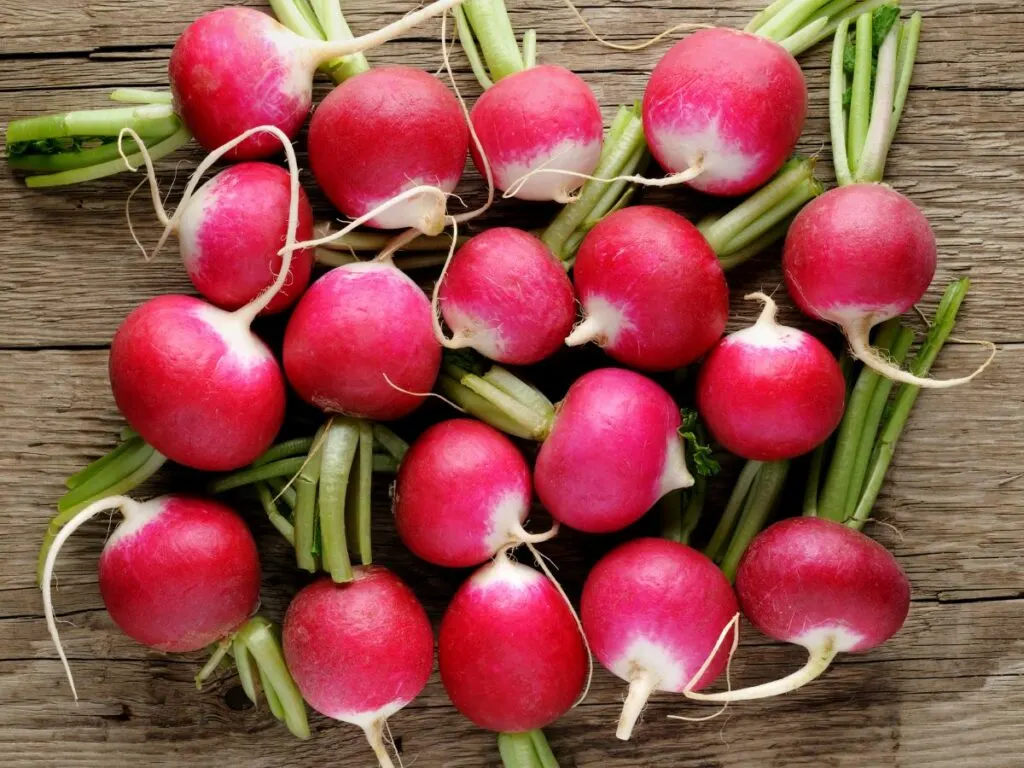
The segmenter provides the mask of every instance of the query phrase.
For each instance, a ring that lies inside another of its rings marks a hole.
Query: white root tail
[[[378,719],[363,729],[369,744],[378,760],[379,768],[394,768],[394,764],[390,756],[387,751],[383,734],[385,722],[383,719]]]
[[[581,346],[591,342],[597,343],[600,346],[604,346],[607,342],[607,337],[600,321],[593,315],[587,315],[581,322],[574,326],[564,343],[568,346],[572,347]]]
[[[627,696],[617,725],[616,737],[621,740],[626,741],[630,739],[633,730],[650,696],[656,688],[658,680],[652,671],[645,669],[638,669],[635,675],[631,678]]]
[[[114,496],[99,500],[87,506],[74,516],[57,534],[46,557],[41,581],[43,596],[44,612],[47,628],[60,658],[75,701],[79,700],[77,690],[67,657],[63,648],[56,623],[51,591],[53,574],[58,554],[66,541],[76,530],[94,517],[106,511],[119,510],[126,519],[139,510],[141,505],[126,496]]]
[[[503,193],[503,199],[514,198],[522,189],[530,178],[538,174],[558,174],[588,181],[596,181],[609,183],[623,181],[653,187],[668,187],[688,182],[700,176],[704,170],[703,156],[699,156],[693,165],[682,171],[660,178],[650,178],[638,175],[626,175],[607,178],[596,177],[592,175],[553,167],[541,166],[530,171],[513,181]],[[576,199],[566,192],[561,199],[556,198],[556,202],[568,203]],[[557,155],[546,162],[550,163],[557,160]]]
[[[642,50],[658,42],[676,31],[695,29],[711,28],[713,25],[685,22],[674,25],[646,40],[635,44],[619,44],[608,41],[597,33],[591,26],[581,12],[571,0],[564,0],[566,4],[591,37],[603,46],[616,50],[628,52],[634,52]]]
[[[986,361],[968,376],[950,379],[941,379],[922,378],[902,369],[883,357],[869,342],[869,333],[872,326],[869,320],[862,320],[855,324],[843,326],[854,356],[866,365],[886,377],[897,382],[928,389],[945,389],[968,383],[985,371],[993,361],[998,351],[996,345],[989,342],[982,343],[990,348],[990,354]]]

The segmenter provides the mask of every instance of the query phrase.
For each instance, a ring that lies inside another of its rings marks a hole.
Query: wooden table
[[[737,705],[707,724],[668,721],[666,714],[704,714],[678,697],[656,696],[632,742],[620,743],[612,734],[625,685],[599,670],[589,699],[548,730],[562,766],[872,766],[1024,767],[1024,438],[1024,313],[1020,309],[1024,231],[1024,10],[1016,0],[920,0],[926,21],[914,83],[887,176],[924,208],[935,228],[942,253],[936,282],[923,305],[929,310],[951,277],[967,274],[974,284],[956,334],[999,342],[1002,354],[982,379],[964,389],[921,396],[875,512],[891,525],[867,529],[893,550],[913,580],[914,602],[905,629],[881,650],[841,659],[823,680],[781,700]],[[42,621],[40,599],[32,579],[36,548],[65,476],[110,447],[121,424],[106,381],[107,344],[127,311],[157,293],[189,291],[190,285],[172,251],[146,264],[132,244],[124,223],[125,198],[138,179],[124,176],[65,190],[34,194],[3,172],[0,182],[0,470],[4,483],[3,534],[0,538],[0,750],[9,766],[368,766],[372,760],[357,730],[314,716],[314,738],[298,743],[264,710],[243,709],[237,680],[228,675],[198,693],[192,682],[199,659],[150,653],[119,634],[102,608],[94,570],[105,527],[95,523],[65,549],[59,567],[58,611],[83,699],[74,704]],[[101,105],[112,86],[162,87],[170,47],[187,21],[219,4],[211,0],[78,0],[40,5],[0,0],[0,118]],[[541,60],[569,65],[590,82],[607,113],[639,97],[664,44],[640,53],[612,52],[590,41],[558,0],[509,0],[515,28],[539,27]],[[436,676],[421,696],[390,722],[407,766],[497,766],[494,736],[476,729],[450,707]],[[755,9],[753,1],[584,0],[586,16],[613,40],[635,41],[680,20],[741,26]],[[428,568],[404,552],[391,531],[384,488],[378,498],[376,556],[414,584],[436,622],[463,574]],[[300,582],[282,542],[249,508],[266,558],[265,611],[277,619]],[[769,644],[748,627],[733,673],[743,683],[772,679],[802,663],[802,651]],[[826,126],[827,48],[823,45],[802,59],[813,97],[803,150],[822,153],[821,176],[830,179]],[[399,62],[436,70],[439,61],[438,28],[433,25],[371,54],[372,63]],[[569,593],[577,596],[587,565],[607,543],[569,535],[550,549]],[[357,33],[398,17],[411,3],[345,0],[347,16]],[[780,283],[776,253],[729,275],[734,296]],[[934,373],[947,376],[973,368],[983,354],[977,348],[953,342],[942,355]],[[502,204],[490,219],[540,224],[550,210]],[[153,218],[140,194],[131,211],[144,243],[155,241]],[[178,184],[200,155],[191,150],[162,163],[164,184],[181,159]],[[693,210],[695,197],[676,190],[648,198],[681,210]],[[459,53],[459,86],[471,97],[477,92]],[[734,301],[733,327],[750,321],[753,310]],[[725,494],[732,477],[726,472],[715,484]],[[782,319],[802,322],[790,304]],[[469,174],[465,187],[479,191],[479,180]],[[157,488],[180,482],[173,472]]]

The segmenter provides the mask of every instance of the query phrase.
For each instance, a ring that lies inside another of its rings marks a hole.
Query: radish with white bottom
[[[770,461],[793,458],[808,452],[827,439],[842,419],[845,395],[845,381],[836,359],[822,343],[806,332],[776,323],[776,303],[762,292],[746,296],[764,303],[762,313],[754,325],[731,334],[714,347],[701,367],[697,385],[697,405],[702,418],[717,442],[729,451],[746,459]]]
[[[728,289],[722,268],[701,232],[677,213],[651,206],[634,206],[616,212],[599,222],[584,238],[576,256],[573,277],[585,318],[566,339],[566,345],[575,346],[590,342],[598,343],[611,357],[627,365],[649,371],[667,371],[688,365],[709,350],[724,331],[728,315]]]
[[[822,518],[800,517],[781,521],[766,529],[752,542],[740,564],[735,584],[744,615],[761,631],[771,638],[805,647],[810,657],[804,667],[783,678],[756,686],[709,694],[686,692],[688,697],[702,701],[725,702],[764,698],[791,692],[821,676],[838,654],[869,650],[883,644],[902,627],[910,606],[910,584],[896,560],[881,544],[850,528]]]
[[[262,687],[273,712],[299,738],[309,738],[304,705],[284,662],[270,623],[254,614],[259,602],[260,564],[254,539],[243,521],[233,510],[214,500],[169,494],[143,503],[121,496],[102,499],[81,510],[59,531],[46,557],[41,585],[47,625],[77,701],[78,695],[56,624],[51,588],[57,557],[65,542],[78,528],[104,512],[119,511],[123,518],[106,541],[99,563],[99,584],[103,602],[113,620],[126,635],[148,647],[171,653],[194,652],[215,644],[212,659],[197,676],[197,684],[208,678],[231,650],[246,694],[256,704],[258,687]]]
[[[561,66],[535,64],[536,35],[532,29],[524,35],[522,51],[517,41],[503,0],[466,0],[455,11],[459,35],[480,84],[485,90],[471,111],[471,120],[481,146],[470,146],[474,162],[483,173],[482,154],[487,160],[497,188],[520,199],[565,201],[597,167],[602,155],[603,123],[598,102],[583,79]],[[510,120],[517,130],[509,131]],[[544,172],[527,177],[542,168]]]
[[[317,68],[327,62],[380,45],[458,4],[462,0],[437,0],[430,5],[412,13],[383,28],[358,38],[323,41],[304,38],[258,10],[239,7],[222,8],[205,14],[188,26],[176,42],[169,61],[169,77],[177,112],[203,149],[212,149],[257,126],[274,125],[290,138],[296,137],[312,106],[312,79]],[[277,145],[262,136],[254,136],[231,151],[230,159],[259,159],[276,153]]]
[[[489,563],[473,573],[454,595],[444,616],[439,635],[439,668],[442,682],[456,708],[479,727],[504,733],[522,733],[545,727],[566,713],[581,694],[587,675],[587,651],[572,611],[550,580],[532,568],[513,562],[503,550]]]
[[[475,236],[457,250],[443,270],[435,289],[435,300],[446,323],[453,333],[452,339],[439,334],[442,344],[448,348],[470,347],[492,360],[511,365],[530,365],[549,357],[560,348],[575,320],[576,304],[573,288],[564,268],[540,239],[525,231],[509,227],[497,227]]]
[[[356,568],[352,582],[339,585],[324,577],[299,591],[287,610],[283,626],[284,655],[301,693],[313,708],[332,719],[361,727],[382,768],[394,767],[383,740],[387,719],[413,700],[424,689],[432,669],[434,640],[428,616],[410,588],[389,570],[378,566]]]
[[[619,739],[628,740],[648,699],[654,691],[684,692],[708,687],[725,668],[736,633],[737,600],[725,576],[707,557],[685,545],[662,539],[640,538],[616,548],[596,564],[585,582],[580,609],[584,629],[600,664],[630,685],[616,733]]]
[[[529,534],[523,526],[529,513],[532,491],[530,473],[524,457],[509,439],[488,425],[470,419],[454,419],[432,426],[414,442],[402,461],[394,488],[393,511],[398,532],[406,546],[417,556],[433,564],[448,567],[466,567],[478,565],[509,545],[540,542],[552,537],[557,529],[540,534]]]
[[[624,369],[605,368],[586,373],[573,384],[557,407],[542,393],[497,365],[477,374],[469,364],[447,358],[440,382],[442,392],[466,411],[501,430],[542,443],[534,469],[535,488],[542,503],[556,521],[583,532],[604,533],[620,530],[640,519],[657,500],[674,489],[690,487],[695,482],[686,465],[684,440],[679,431],[682,421],[679,408],[665,389],[644,376]]]

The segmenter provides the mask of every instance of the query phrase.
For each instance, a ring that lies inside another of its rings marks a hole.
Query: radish
[[[455,593],[444,616],[439,633],[439,664],[442,683],[456,708],[479,727],[500,732],[524,732],[546,726],[568,711],[583,689],[587,673],[587,651],[571,610],[554,585],[539,572],[511,561],[504,550],[493,561],[477,570]]]
[[[688,546],[662,539],[642,538],[623,544],[600,560],[586,579],[581,600],[581,615],[584,629],[602,666],[629,683],[629,690],[615,735],[627,741],[649,697],[654,690],[677,692],[699,689],[711,684],[725,667],[730,654],[723,642],[727,629],[732,642],[736,638],[735,620],[738,613],[737,600],[726,578],[708,558]]]
[[[565,201],[596,168],[601,158],[603,122],[598,102],[586,83],[571,71],[557,65],[535,65],[536,34],[532,29],[525,34],[521,53],[503,0],[466,0],[455,12],[459,37],[484,92],[471,111],[471,121],[481,144],[470,146],[475,165],[484,174],[484,156],[493,175],[495,187],[519,199]],[[543,167],[544,173],[531,175]]]
[[[775,319],[777,308],[774,301],[762,292],[745,297],[763,302],[764,308],[756,323],[721,340],[711,351],[700,370],[697,386],[697,405],[705,423],[717,441],[730,452],[747,459],[769,461],[793,458],[808,452],[824,441],[835,429],[842,418],[845,395],[845,381],[836,359],[822,343],[808,333],[778,324]]]
[[[722,268],[701,232],[682,217],[666,209],[650,206],[635,206],[618,211],[604,218],[585,236],[577,254],[573,277],[585,318],[565,340],[568,345],[575,346],[594,341],[619,362],[648,371],[666,371],[685,366],[707,352],[723,333],[728,315],[728,289]]]
[[[655,66],[642,98],[644,130],[653,156],[666,170],[675,173],[690,168],[700,168],[700,174],[688,182],[694,189],[717,195],[738,195],[750,192],[764,184],[790,156],[803,129],[807,111],[807,92],[803,74],[793,56],[781,45],[765,37],[723,28],[701,29],[674,45]]]
[[[308,143],[311,168],[321,189],[341,212],[352,219],[363,215],[398,194],[414,186],[433,185],[450,194],[463,174],[469,140],[465,117],[457,99],[434,77],[413,68],[396,66],[372,70],[351,78],[336,88],[318,105],[310,124]],[[435,202],[431,195],[416,196],[375,216],[368,225],[386,229],[415,227],[428,232],[433,226]]]
[[[312,81],[315,70],[324,63],[377,46],[458,4],[462,0],[440,0],[372,33],[357,38],[321,41],[301,37],[265,14],[250,8],[230,7],[207,13],[188,26],[178,39],[170,56],[169,75],[176,110],[201,147],[212,149],[259,125],[274,125],[290,138],[295,138],[312,106]],[[275,153],[276,145],[264,136],[256,136],[232,149],[230,159],[258,159]]]
[[[722,702],[764,698],[793,691],[823,674],[837,654],[873,649],[887,640],[904,624],[910,605],[910,584],[896,560],[883,546],[855,530],[822,518],[804,517],[784,520],[769,527],[752,542],[738,568],[736,586],[743,612],[758,629],[774,639],[804,646],[810,655],[806,666],[783,678],[757,686],[713,694],[686,692],[688,697],[704,701]]]
[[[530,511],[531,482],[529,469],[523,457],[510,440],[491,427],[468,418],[444,421],[428,429],[411,447],[401,463],[393,494],[393,509],[397,530],[404,543],[417,556],[433,564],[448,567],[477,566],[511,543],[546,541],[557,530],[537,535],[528,534],[522,527]]]
[[[344,265],[331,270],[311,285],[297,305],[289,321],[284,338],[283,363],[289,381],[301,398],[324,411],[377,420],[399,419],[418,407],[432,388],[440,366],[441,348],[434,336],[430,303],[419,286],[387,260]]]
[[[288,608],[283,625],[284,656],[303,696],[316,710],[331,718],[362,728],[382,768],[394,766],[385,748],[383,734],[387,718],[412,701],[426,685],[433,663],[433,635],[427,615],[410,588],[389,570],[377,566],[356,568],[354,580],[341,586],[323,578],[300,590]]]
[[[559,349],[575,320],[576,308],[573,288],[562,266],[543,242],[531,234],[515,228],[497,227],[475,236],[459,249],[444,269],[434,291],[445,321],[454,334],[451,340],[441,335],[443,345],[449,348],[471,347],[492,360],[513,365],[531,365],[550,356]]]
[[[197,678],[198,683],[213,672],[231,648],[247,694],[255,701],[256,675],[253,660],[262,676],[262,685],[275,713],[298,737],[309,738],[304,705],[287,670],[269,624],[258,617],[250,618],[259,605],[260,564],[254,539],[242,519],[228,507],[214,500],[169,494],[141,504],[121,495],[102,499],[81,510],[58,533],[46,557],[41,584],[47,625],[77,701],[78,695],[65,652],[60,641],[52,601],[51,584],[57,557],[65,542],[78,528],[105,511],[120,510],[123,520],[108,537],[99,561],[99,585],[104,605],[117,626],[132,639],[155,650],[174,653],[193,652],[217,643],[213,657]]]

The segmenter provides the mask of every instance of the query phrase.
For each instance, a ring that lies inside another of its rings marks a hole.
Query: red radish
[[[480,564],[511,543],[545,541],[553,532],[531,536],[523,528],[531,502],[531,482],[529,469],[522,455],[507,437],[486,424],[468,419],[453,419],[433,426],[414,442],[402,461],[395,485],[393,507],[398,532],[406,546],[419,557],[433,564],[448,567],[468,567]]]
[[[749,193],[766,183],[791,155],[803,128],[807,110],[806,84],[799,65],[785,48],[765,37],[723,28],[699,30],[674,45],[656,65],[643,96],[643,120],[645,134],[653,156],[666,170],[675,173],[698,167],[702,172],[688,183],[698,190],[717,195],[739,195]]]
[[[274,125],[294,139],[312,106],[312,81],[316,69],[321,63],[375,47],[458,4],[462,0],[438,0],[375,32],[350,40],[318,41],[301,37],[265,14],[250,8],[230,7],[207,13],[189,25],[176,42],[169,63],[169,76],[176,109],[200,145],[208,151],[259,125]],[[256,159],[276,153],[277,145],[260,134],[231,150],[231,159]]]
[[[832,189],[806,206],[795,219],[788,232],[782,259],[787,289],[799,307],[810,316],[836,323],[843,328],[856,358],[892,380],[923,387],[940,388],[966,383],[983,370],[959,379],[939,380],[917,377],[884,359],[868,344],[871,327],[905,312],[921,299],[932,280],[936,268],[937,250],[934,234],[922,211],[906,197],[883,184],[853,184]]]
[[[568,711],[582,691],[587,673],[587,653],[573,614],[555,586],[537,571],[512,561],[502,552],[495,559],[475,572],[456,592],[443,618],[439,638],[439,662],[441,681],[457,709],[479,727],[500,732],[521,732],[545,727]]]
[[[583,239],[574,264],[574,281],[585,317],[565,341],[570,347],[594,341],[619,362],[648,371],[668,371],[690,364],[710,349],[724,331],[728,315],[728,289],[720,263],[699,230],[682,217],[666,209],[650,206],[635,206],[618,211],[601,220]]]
[[[116,331],[110,351],[109,372],[115,403],[130,425],[161,454],[182,465],[206,471],[227,471],[250,464],[270,446],[283,422],[286,396],[284,377],[270,349],[249,330],[249,320],[184,294],[154,297],[133,311]]]
[[[484,92],[471,111],[471,119],[483,151],[490,165],[496,187],[519,199],[567,201],[570,195],[586,181],[584,177],[556,172],[561,170],[589,176],[600,162],[603,137],[603,123],[599,106],[591,90],[581,78],[565,68],[553,65],[542,65],[523,70],[505,77]],[[484,173],[479,149],[474,145],[470,147],[476,167]],[[528,173],[542,168],[546,170],[518,184]]]
[[[513,365],[530,365],[547,358],[559,349],[575,320],[576,309],[574,291],[564,268],[542,241],[530,233],[510,227],[497,227],[472,238],[456,252],[437,283],[436,293],[441,312],[454,337],[443,342],[449,348],[470,347],[492,360]]]
[[[384,567],[354,567],[354,580],[340,585],[324,577],[301,590],[289,605],[283,625],[283,644],[286,661],[305,700],[325,716],[363,728],[382,768],[393,767],[382,740],[386,719],[413,700],[425,686],[433,666],[433,635],[427,615],[410,588]]]
[[[589,372],[577,380],[560,403],[548,436],[542,445],[536,461],[534,479],[540,501],[557,521],[583,532],[598,533],[617,531],[637,521],[659,498],[673,489],[689,487],[694,483],[685,463],[683,443],[678,431],[681,425],[681,413],[669,394],[650,379],[627,370],[608,368]]]
[[[311,168],[319,184],[333,204],[349,218],[360,217],[411,187],[433,185],[450,194],[463,173],[469,140],[465,117],[457,99],[434,77],[414,68],[395,66],[371,70],[344,81],[319,104],[311,120],[308,141]],[[386,229],[415,227],[426,230],[432,228],[437,199],[426,195],[413,197],[382,212],[368,222],[372,226]]]
[[[697,405],[702,418],[716,440],[730,452],[750,460],[773,461],[794,458],[811,450],[823,442],[839,424],[844,411],[845,381],[836,359],[820,341],[806,332],[776,323],[776,303],[764,293],[752,293],[745,298],[763,301],[764,309],[754,325],[729,335],[715,346],[701,367],[697,385]]]
[[[242,519],[231,508],[210,499],[171,495],[140,503],[123,496],[108,497],[86,507],[60,530],[46,558],[42,583],[47,624],[74,691],[75,685],[58,635],[52,604],[51,583],[57,556],[64,543],[76,530],[98,514],[119,509],[124,519],[108,537],[99,562],[99,583],[104,604],[113,620],[126,635],[147,646],[167,653],[197,651],[232,634],[255,612],[259,600],[260,565],[254,539]]]
[[[208,181],[198,189],[181,215],[177,226],[182,260],[193,284],[202,296],[222,309],[237,310],[270,287],[281,268],[282,258],[278,253],[284,244],[288,224],[289,174],[284,169],[268,163],[248,162],[232,166]],[[314,254],[311,249],[300,249],[293,254],[290,273],[283,287],[263,310],[263,314],[272,314],[291,306],[309,284]],[[310,240],[313,236],[313,213],[305,192],[300,190],[298,240]]]
[[[398,419],[416,409],[433,386],[440,367],[441,348],[434,336],[431,304],[419,286],[387,260],[344,265],[331,270],[315,282],[297,304],[286,330],[282,357],[288,380],[303,399],[324,411],[377,420]]]
[[[664,539],[642,538],[621,545],[599,561],[587,578],[581,600],[581,618],[588,638],[601,665],[630,684],[616,734],[619,738],[627,741],[650,695],[656,690],[674,692],[699,689],[711,684],[726,666],[735,627],[729,632],[730,642],[723,642],[726,630],[738,614],[737,600],[727,579],[709,558],[685,545]]]
[[[764,698],[789,692],[809,683],[825,671],[837,654],[871,649],[885,642],[902,627],[910,606],[910,584],[896,560],[883,546],[858,531],[824,518],[802,517],[784,520],[769,527],[755,538],[740,563],[735,584],[743,612],[757,628],[771,638],[806,647],[810,657],[805,667],[783,678],[757,686],[713,694],[687,693],[690,698],[711,701],[731,701]]]

